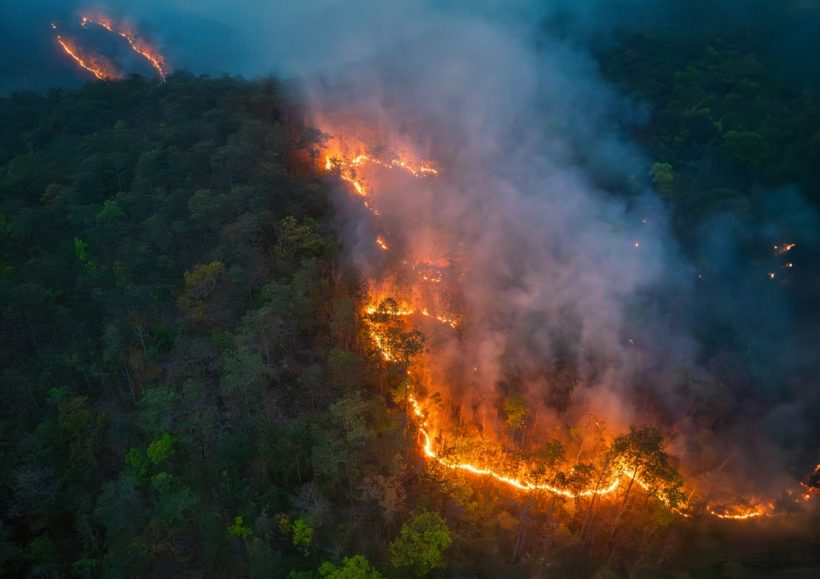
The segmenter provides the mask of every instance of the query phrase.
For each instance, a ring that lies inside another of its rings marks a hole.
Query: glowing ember
[[[789,243],[785,243],[777,245],[773,245],[773,250],[776,255],[782,255],[789,252],[795,247],[796,247],[796,243],[787,242]]]
[[[382,236],[377,236],[376,241],[377,245],[383,250],[385,251],[389,251],[390,249],[388,245]]]
[[[820,464],[817,464],[813,471],[801,485],[806,491],[804,495],[805,501],[815,495],[820,494]]]

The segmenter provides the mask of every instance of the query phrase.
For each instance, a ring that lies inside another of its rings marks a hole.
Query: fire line
[[[164,66],[164,60],[161,54],[139,38],[132,32],[122,25],[118,25],[103,16],[99,16],[95,18],[87,16],[83,16],[81,20],[81,24],[84,28],[89,24],[94,24],[101,27],[107,31],[118,35],[127,41],[131,50],[138,55],[145,59],[157,73],[162,81],[166,81],[166,72]]]
[[[167,74],[163,56],[153,47],[141,39],[133,32],[123,25],[116,24],[105,16],[89,17],[84,15],[81,19],[81,25],[84,29],[90,24],[94,24],[111,33],[116,34],[125,40],[133,52],[146,60],[157,73],[161,81],[165,82]],[[56,42],[67,55],[81,68],[91,73],[98,79],[107,80],[120,78],[120,74],[113,65],[107,62],[101,57],[84,55],[81,49],[74,42],[63,37],[57,30],[57,25],[53,22],[51,26],[55,33]]]

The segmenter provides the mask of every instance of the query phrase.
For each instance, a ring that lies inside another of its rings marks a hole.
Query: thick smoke
[[[558,386],[552,384],[556,366],[565,366],[581,383],[567,402],[579,414],[590,411],[620,429],[637,420],[637,389],[649,383],[660,401],[668,401],[669,367],[693,365],[694,353],[687,327],[659,305],[658,295],[688,295],[687,281],[695,273],[678,260],[661,211],[643,186],[647,161],[621,137],[624,124],[641,121],[641,110],[605,88],[588,56],[557,43],[536,44],[535,29],[515,17],[494,22],[484,18],[439,14],[417,35],[359,65],[314,82],[308,87],[319,125],[329,132],[355,133],[359,127],[349,117],[363,115],[387,148],[402,142],[432,140],[431,152],[444,169],[438,178],[421,184],[397,179],[381,183],[378,206],[390,240],[398,240],[397,252],[427,263],[448,255],[464,275],[455,285],[465,322],[460,335],[436,344],[437,352],[450,352],[453,360],[445,374],[461,389],[462,404],[494,408],[507,388],[524,389],[535,404],[542,404]],[[373,258],[373,230],[354,221],[354,260],[378,277],[380,263]],[[620,195],[603,189],[598,182],[621,183]]]

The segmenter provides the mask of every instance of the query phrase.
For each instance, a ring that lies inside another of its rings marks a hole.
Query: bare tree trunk
[[[136,402],[136,397],[134,388],[133,384],[128,367],[127,363],[123,365],[124,372],[126,376],[128,386],[130,395],[132,402]]]
[[[139,339],[143,351],[143,355],[147,358],[147,350],[144,335],[144,328],[141,322],[137,322],[132,326]]]
[[[626,510],[631,491],[638,473],[638,467],[633,471],[633,475],[627,488],[621,508],[614,523],[609,542],[609,552],[608,559],[611,558],[614,551],[616,534],[622,518]]]
[[[580,533],[580,538],[584,540],[585,533],[588,526],[591,522],[594,504],[598,497],[598,492],[609,469],[609,461],[607,461],[601,474],[598,478],[590,502]]]
[[[517,562],[525,544],[526,540],[527,531],[527,527],[526,523],[522,522],[519,525],[519,526],[514,547],[512,562],[515,563]]]
[[[29,328],[30,333],[32,341],[35,347],[35,348],[39,348],[39,341],[37,333],[35,328],[33,324],[28,316],[26,316],[26,321]]]

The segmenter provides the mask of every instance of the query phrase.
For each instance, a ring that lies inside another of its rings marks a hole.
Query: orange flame
[[[351,156],[345,154],[345,147],[333,141],[328,144],[328,148],[323,165],[325,171],[338,171],[338,177],[351,185],[359,196],[368,197],[368,187],[364,178],[359,172],[367,165],[375,165],[382,168],[391,169],[399,169],[415,177],[434,176],[440,172],[429,162],[414,163],[401,156],[382,159],[366,152],[360,147],[358,152]]]
[[[613,477],[607,486],[599,488],[593,487],[575,491],[547,484],[536,483],[504,475],[492,469],[480,467],[466,462],[454,462],[440,456],[434,451],[425,415],[417,399],[411,395],[408,399],[415,415],[419,422],[419,431],[423,439],[423,452],[426,457],[449,469],[463,470],[476,475],[489,477],[519,490],[527,492],[536,491],[543,491],[569,498],[584,497],[596,495],[607,495],[615,492],[620,483],[620,476]]]
[[[717,506],[709,506],[706,511],[711,515],[719,519],[727,520],[742,521],[769,516],[775,513],[775,505],[773,501],[762,502],[753,502],[740,500],[733,504]]]
[[[68,56],[79,66],[83,69],[91,73],[98,79],[102,80],[115,79],[119,77],[115,69],[109,64],[97,57],[82,54],[81,50],[71,41],[57,34],[56,39],[57,43]],[[56,29],[56,25],[52,24],[52,28]]]
[[[123,25],[115,25],[109,18],[102,16],[94,17],[82,16],[80,25],[84,28],[91,24],[99,26],[107,31],[118,35],[126,40],[131,50],[146,60],[158,74],[163,82],[166,78],[166,72],[164,59],[158,51],[140,39],[132,32]],[[64,52],[82,68],[92,73],[97,79],[115,79],[121,77],[114,66],[101,57],[83,54],[76,44],[66,39],[57,33],[55,39]],[[53,22],[51,26],[53,30],[57,31],[57,25]]]
[[[122,24],[117,25],[105,16],[83,16],[81,20],[81,24],[84,28],[89,24],[94,24],[99,26],[110,32],[118,35],[127,41],[131,50],[146,60],[158,74],[162,81],[165,81],[166,75],[165,65],[163,56],[157,50],[147,43],[136,36],[136,34]]]
[[[796,247],[796,243],[790,242],[785,242],[785,243],[773,245],[773,250],[776,255],[782,255],[789,252],[795,247]]]

